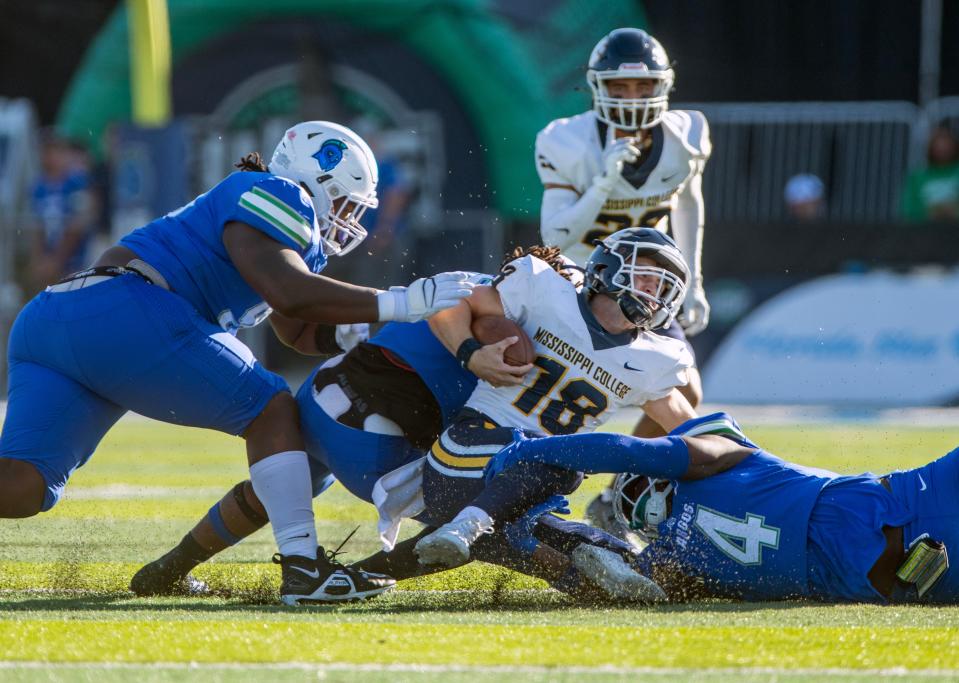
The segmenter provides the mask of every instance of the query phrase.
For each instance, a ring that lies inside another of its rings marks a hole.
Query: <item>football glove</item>
[[[709,321],[710,307],[701,284],[694,284],[689,290],[684,301],[681,312],[677,319],[680,325],[684,329],[686,336],[691,337],[697,335],[707,327]]]
[[[540,543],[532,533],[539,518],[546,513],[570,514],[569,501],[562,495],[553,495],[543,502],[532,507],[517,519],[504,527],[503,533],[507,540],[514,549],[528,556],[532,554]]]
[[[471,294],[474,285],[469,279],[470,274],[462,271],[454,271],[441,273],[431,277],[417,279],[407,287],[391,287],[388,291],[378,292],[379,321],[418,322],[444,309],[454,306]]]
[[[348,352],[354,348],[360,343],[369,339],[370,335],[369,323],[355,323],[353,324],[337,324],[335,330],[335,341],[338,347],[344,352]]]
[[[593,179],[593,184],[604,192],[609,193],[621,177],[625,164],[637,162],[641,152],[636,139],[627,137],[617,139],[604,150],[603,157],[604,174]]]

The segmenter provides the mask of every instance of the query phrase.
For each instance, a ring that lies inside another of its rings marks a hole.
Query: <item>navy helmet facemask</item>
[[[593,94],[593,107],[598,119],[613,127],[629,131],[651,128],[659,124],[668,109],[668,98],[674,82],[674,73],[665,50],[657,40],[644,31],[633,28],[619,28],[602,38],[591,53],[587,69],[587,81]],[[610,95],[607,86],[608,80],[638,78],[652,80],[656,84],[651,95],[633,99],[616,98]]]
[[[678,314],[685,297],[690,276],[689,269],[679,249],[668,235],[653,228],[628,228],[609,235],[596,246],[585,266],[585,285],[592,294],[607,294],[617,301],[624,316],[640,330],[653,330],[667,327]],[[655,285],[651,292],[639,286],[638,279],[655,278]],[[637,260],[642,257],[652,259],[657,265],[638,264]]]

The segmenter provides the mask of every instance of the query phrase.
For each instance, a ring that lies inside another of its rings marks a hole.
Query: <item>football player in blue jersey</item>
[[[545,463],[584,472],[621,473],[616,480],[614,501],[619,519],[649,542],[636,565],[677,600],[705,595],[754,601],[798,598],[881,603],[959,603],[959,572],[949,569],[948,548],[959,548],[959,448],[920,468],[881,475],[845,476],[784,461],[751,442],[732,418],[722,412],[688,421],[663,438],[643,439],[607,434],[563,436],[520,441],[495,458],[487,474],[492,475],[525,462]]]
[[[379,508],[381,540],[387,550],[354,565],[359,570],[405,578],[443,569],[421,567],[413,551],[416,542],[432,528],[396,545],[400,518],[417,516],[423,508],[420,486],[425,452],[459,412],[478,381],[444,348],[425,322],[413,324],[388,324],[373,338],[319,366],[304,383],[297,394],[302,430],[310,460],[317,495],[336,478],[353,494]],[[529,543],[531,531],[519,525],[508,535],[491,536],[478,545],[476,558],[542,577],[564,592],[595,597],[632,598],[648,589],[648,581],[627,564],[634,552],[619,540],[581,524],[537,514],[523,521],[538,528],[545,541]],[[131,581],[131,590],[140,595],[161,595],[187,592],[204,593],[205,586],[188,574],[194,567],[264,526],[269,520],[249,481],[237,483],[171,551],[140,569]],[[520,553],[508,542],[522,532],[526,541]],[[476,285],[490,282],[493,278],[478,273],[470,278]],[[486,353],[501,353],[508,343],[502,342]]]
[[[28,517],[55,506],[71,473],[89,459],[106,431],[128,410],[171,423],[210,428],[245,438],[252,486],[270,517],[279,552],[273,559],[282,565],[281,600],[287,602],[366,597],[391,588],[393,579],[349,570],[319,552],[311,504],[313,490],[295,402],[283,378],[266,370],[234,333],[268,319],[281,341],[302,352],[315,352],[326,325],[396,320],[417,321],[455,303],[472,290],[463,273],[447,273],[383,291],[342,283],[319,275],[329,256],[346,254],[366,236],[360,221],[365,210],[376,205],[377,167],[368,145],[352,131],[334,123],[315,121],[298,124],[286,131],[267,168],[255,154],[245,158],[236,172],[186,206],[130,233],[98,258],[93,267],[67,277],[40,293],[21,311],[11,330],[9,348],[9,405],[0,441],[0,517]]]

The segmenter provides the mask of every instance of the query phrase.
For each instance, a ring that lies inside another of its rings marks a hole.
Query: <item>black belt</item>
[[[94,267],[73,273],[58,281],[56,284],[63,284],[83,278],[99,276],[104,277],[114,277],[129,274],[137,275],[146,281],[151,284],[156,284],[151,278],[135,268],[127,266],[94,266]]]

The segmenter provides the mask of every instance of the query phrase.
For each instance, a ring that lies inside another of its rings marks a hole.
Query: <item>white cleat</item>
[[[572,553],[572,561],[577,570],[613,599],[650,603],[667,601],[667,595],[653,580],[641,574],[634,569],[618,554],[608,549],[582,543]]]
[[[470,560],[470,547],[481,535],[492,531],[492,527],[483,526],[478,520],[468,518],[462,520],[449,522],[440,527],[430,534],[421,539],[416,545],[414,550],[421,565],[437,565],[449,567],[461,566]]]

